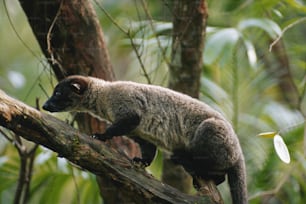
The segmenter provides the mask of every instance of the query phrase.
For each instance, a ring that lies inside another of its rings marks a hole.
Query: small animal
[[[134,160],[142,163],[149,164],[154,158],[156,147],[170,153],[173,161],[183,166],[188,173],[193,177],[194,185],[199,188],[199,179],[212,180],[218,185],[224,181],[227,174],[232,198],[233,204],[247,204],[247,194],[246,175],[244,157],[237,137],[230,123],[218,112],[206,104],[188,96],[163,87],[124,81],[120,81],[110,82],[95,78],[75,75],[66,78],[57,85],[51,98],[43,105],[43,109],[52,112],[72,111],[87,112],[99,118],[109,121],[111,124],[103,134],[96,134],[96,137],[101,140],[106,140],[116,136],[126,135],[134,139],[140,144],[142,151],[142,158],[134,158]]]

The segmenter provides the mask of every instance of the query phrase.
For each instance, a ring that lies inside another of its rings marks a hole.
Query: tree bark
[[[20,0],[21,5],[27,17],[34,34],[37,39],[42,51],[51,65],[58,80],[60,80],[70,75],[76,74],[96,76],[109,80],[114,80],[115,77],[112,68],[106,46],[102,30],[99,23],[94,10],[91,4],[88,0],[43,0],[27,0],[29,1]]]
[[[170,74],[169,87],[173,89],[184,93],[198,99],[199,93],[201,72],[203,63],[203,56],[204,42],[206,30],[206,23],[208,15],[206,0],[182,0],[180,1],[174,1],[173,10],[174,17],[173,18],[173,33],[172,50],[170,70]]]
[[[42,50],[54,72],[57,79],[60,80],[67,76],[76,74],[93,76],[111,81],[115,80],[114,72],[111,65],[102,30],[94,10],[91,4],[88,0],[27,0],[29,1],[20,0],[21,5],[27,17],[34,34]],[[105,203],[111,203],[122,202],[126,199],[119,195],[125,195],[108,177],[101,175],[97,180]],[[75,118],[81,131],[88,134],[101,133],[105,132],[106,123],[94,118],[88,114],[78,113]],[[138,145],[131,140],[126,138],[118,137],[107,142],[113,147],[123,149],[130,158],[141,155]]]
[[[65,158],[79,166],[99,176],[103,175],[113,183],[125,199],[122,203],[211,203],[209,197],[201,197],[184,195],[174,188],[161,183],[148,174],[144,169],[134,166],[130,160],[122,156],[114,149],[107,146],[103,143],[88,136],[75,129],[58,119],[28,106],[8,96],[0,89],[0,125],[7,128],[26,139],[42,145],[58,153],[59,156]]]

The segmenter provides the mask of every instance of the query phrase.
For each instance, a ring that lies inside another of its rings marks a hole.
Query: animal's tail
[[[233,204],[247,204],[248,202],[247,193],[246,174],[244,159],[243,158],[239,159],[235,166],[228,170],[228,180],[230,188],[231,193],[232,201]]]

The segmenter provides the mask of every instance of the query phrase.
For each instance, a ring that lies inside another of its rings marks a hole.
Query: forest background
[[[306,78],[306,59],[305,40],[306,7],[304,1],[273,1],[265,0],[247,1],[225,0],[222,4],[218,1],[207,1],[209,12],[203,56],[203,66],[201,78],[200,99],[221,112],[231,121],[240,139],[246,160],[250,203],[304,203],[306,188],[305,182],[306,170],[305,149],[304,145],[306,106],[305,96]],[[165,1],[147,1],[147,9],[138,1],[127,0],[123,1],[104,0],[98,4],[93,3],[101,23],[115,73],[117,79],[148,83],[148,77],[143,74],[143,66],[149,75],[151,83],[167,86],[169,75],[166,58],[170,58],[171,36],[171,14]],[[3,2],[0,7],[0,88],[10,95],[34,107],[36,106],[36,97],[42,103],[51,93],[56,82],[31,30],[18,1],[7,1],[6,7]],[[39,147],[35,155],[34,172],[31,182],[31,196],[30,203],[40,202],[73,203],[97,203],[101,200],[94,175],[78,169],[46,148]],[[5,137],[0,136],[0,203],[13,203],[19,174],[20,164],[20,156],[14,145]],[[272,139],[266,139],[256,136],[261,132],[277,131],[282,136],[288,147],[291,157],[291,164],[284,164],[276,155]],[[149,170],[158,178],[161,177],[160,160],[156,160]],[[228,184],[223,184],[219,187],[221,194],[229,198]],[[121,31],[118,26],[134,33],[129,37]],[[68,114],[58,114],[62,119],[72,120]],[[101,4],[112,18],[110,19],[101,8]],[[139,48],[140,54],[135,53],[134,45]],[[154,22],[154,29],[150,26],[150,21]],[[149,10],[150,18],[146,15]]]

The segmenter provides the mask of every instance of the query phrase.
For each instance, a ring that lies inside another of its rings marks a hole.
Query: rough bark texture
[[[208,15],[206,0],[182,0],[180,1],[174,1],[173,6],[173,33],[172,52],[170,70],[170,76],[169,87],[175,90],[188,94],[193,97],[198,98],[200,85],[200,79],[203,60],[202,53],[203,55],[204,42],[206,27],[206,22]]]
[[[100,77],[104,79],[113,80],[115,77],[111,66],[102,31],[91,3],[87,0],[74,0],[70,1],[66,0],[30,0],[26,1],[20,0],[21,5],[27,17],[34,34],[36,37],[43,53],[44,53],[53,69],[57,78],[60,80],[69,75],[76,74],[96,76]]]
[[[46,57],[54,72],[57,79],[60,80],[70,75],[76,74],[93,76],[111,81],[115,79],[114,73],[112,69],[102,30],[99,23],[94,10],[91,4],[88,0],[27,0],[29,1],[20,0],[21,5],[27,17],[34,34],[37,39],[42,51]],[[126,199],[122,196],[125,192],[119,192],[120,188],[113,184],[113,181],[103,175],[98,178],[98,183],[105,203],[111,203],[122,202]],[[104,132],[106,124],[87,114],[77,114],[75,118],[80,129],[87,134],[100,133]],[[113,147],[118,147],[128,154],[129,157],[139,156],[140,152],[138,146],[129,139],[115,138],[109,142]]]
[[[59,157],[64,157],[79,166],[97,175],[103,175],[114,184],[125,199],[123,203],[211,203],[207,197],[188,196],[181,193],[177,190],[167,185],[161,183],[148,174],[142,169],[131,164],[130,160],[117,153],[115,149],[107,147],[105,144],[86,135],[68,125],[64,122],[49,115],[36,110],[8,96],[0,89],[0,126],[7,128],[26,139],[42,145],[58,153]]]

